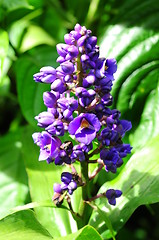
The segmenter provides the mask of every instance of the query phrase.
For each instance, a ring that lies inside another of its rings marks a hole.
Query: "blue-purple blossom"
[[[69,125],[68,130],[71,135],[75,135],[75,136],[77,140],[78,141],[87,145],[91,143],[96,136],[96,134],[100,129],[101,125],[98,119],[94,114],[84,113],[82,114],[81,114],[72,121],[71,121]]]
[[[102,159],[105,166],[105,170],[108,172],[111,171],[112,173],[116,173],[117,167],[119,167],[123,164],[123,160],[121,158],[118,151],[114,148],[109,149],[105,148],[101,150],[100,154],[100,158]]]
[[[52,162],[55,157],[57,157],[60,145],[61,145],[61,140],[55,136],[56,137],[53,137],[48,133],[45,131],[41,132],[43,133],[34,133],[32,136],[35,144],[37,144],[40,148],[40,150],[39,161],[44,160],[45,160],[49,163]]]
[[[40,127],[44,128],[50,125],[54,122],[54,115],[50,112],[44,111],[46,112],[42,112],[37,116],[35,118],[38,122],[38,124],[36,124]]]
[[[77,183],[74,181],[73,176],[71,173],[67,172],[63,172],[61,176],[61,182],[62,180],[61,188],[64,192],[64,189],[66,192],[66,189],[71,196],[73,192],[77,187]]]
[[[46,107],[51,108],[55,107],[56,106],[56,102],[57,100],[60,96],[59,92],[49,91],[51,92],[47,91],[49,92],[44,92],[43,95],[43,100]]]
[[[58,153],[57,157],[55,157],[55,165],[61,165],[65,163],[67,164],[71,164],[71,160],[66,151],[64,150],[60,150]]]
[[[51,124],[47,127],[46,128],[46,132],[47,130],[50,134],[59,136],[63,136],[64,134],[64,125],[62,121],[60,120],[55,120],[55,122],[54,120],[52,124]]]
[[[44,67],[40,69],[40,73],[33,74],[35,75],[33,76],[35,81],[37,82],[48,83],[52,83],[56,78],[56,71],[53,67],[47,66],[49,67]]]
[[[110,205],[114,205],[115,207],[116,203],[116,198],[118,198],[122,195],[122,191],[119,190],[109,189],[106,191],[106,196]]]
[[[55,183],[54,182],[53,188],[54,192],[58,193],[62,193],[61,184]]]

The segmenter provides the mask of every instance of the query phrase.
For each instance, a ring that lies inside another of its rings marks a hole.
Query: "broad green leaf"
[[[70,19],[74,24],[74,25],[78,22],[84,22],[84,20],[87,14],[89,7],[90,1],[86,0],[81,0],[80,3],[80,8],[79,5],[75,2],[77,1],[70,0],[66,0],[64,1],[67,9],[67,11],[70,15],[71,13],[72,19]]]
[[[7,55],[9,43],[8,35],[6,31],[0,29],[0,86],[1,84],[3,72],[3,67],[4,61]]]
[[[11,27],[9,29],[9,35],[10,41],[13,47],[17,49],[19,49],[24,35],[26,31],[29,24],[29,22],[25,20],[21,19],[18,21],[14,21],[16,22],[12,23]]]
[[[127,110],[128,109],[132,109],[135,102],[137,102],[136,99],[135,95],[138,93],[139,96],[144,99],[150,91],[156,88],[158,80],[158,73],[159,61],[153,61],[149,63],[144,65],[133,72],[125,81],[121,87],[119,94],[118,100],[118,104],[123,115]],[[152,78],[153,80],[150,85],[149,83]],[[145,84],[146,82],[147,84],[147,85]]]
[[[99,234],[93,227],[86,225],[86,226],[75,233],[72,234],[65,237],[55,238],[57,240],[91,240],[89,239],[94,240],[102,240],[101,236]]]
[[[53,203],[51,200],[44,200],[46,201],[38,202],[32,202],[21,206],[17,206],[17,207],[11,209],[10,212],[12,213],[24,210],[26,210],[39,207],[46,207],[57,208]],[[62,205],[59,207],[67,210],[70,211],[70,209]]]
[[[36,46],[43,44],[52,45],[50,46],[55,46],[55,42],[53,38],[42,28],[39,26],[34,25],[30,25],[27,30],[22,40],[21,46],[20,47],[20,51],[23,52],[24,52]]]
[[[155,136],[159,134],[159,129],[158,125],[159,119],[159,87],[155,90],[157,91],[152,91],[148,98],[147,99],[143,113],[141,117],[141,120],[139,125],[137,129],[133,135],[132,134],[130,139],[132,144],[132,145],[135,149],[140,148],[144,146],[148,140]],[[146,135],[145,133],[146,131]]]
[[[12,240],[26,240],[30,239],[39,240],[46,240],[53,239],[53,238],[42,226],[37,220],[35,215],[33,211],[29,210],[25,210],[27,211],[23,211],[12,214],[0,220],[0,239],[3,240],[7,240],[5,239]]]
[[[60,183],[61,179],[61,172],[67,169],[57,166],[53,164],[47,164],[46,161],[40,162],[38,161],[39,149],[36,145],[34,145],[33,141],[31,136],[34,130],[26,127],[22,133],[23,151],[25,162],[27,173],[28,173],[30,190],[31,197],[33,202],[41,202],[47,199],[52,199],[53,193],[53,183]],[[35,209],[36,215],[39,222],[55,237],[64,236],[73,232],[77,231],[76,223],[72,216],[68,211],[64,209],[47,207],[47,208],[40,207]],[[53,207],[55,205],[52,203]]]
[[[18,97],[22,112],[27,121],[31,124],[35,126],[36,125],[36,121],[34,119],[35,116],[46,109],[46,108],[43,102],[43,92],[45,91],[49,91],[50,89],[50,85],[46,84],[36,83],[33,79],[33,74],[39,72],[41,67],[50,65],[54,67],[58,65],[55,62],[56,57],[56,53],[54,48],[46,47],[41,47],[38,51],[34,50],[31,52],[31,56],[27,56],[19,58],[17,62],[16,61],[15,69],[17,81],[17,85]],[[56,64],[53,66],[54,62]]]
[[[103,198],[96,200],[96,204],[109,218],[112,224],[114,230],[117,231],[123,226],[138,206],[145,204],[150,204],[154,203],[159,202],[159,191],[158,187],[159,179],[158,173],[159,169],[159,154],[158,150],[159,146],[159,135],[147,143],[145,147],[135,153],[128,162],[125,166],[122,171],[117,178],[110,182],[104,184],[101,188],[99,192],[105,192],[108,188],[118,189],[122,190],[123,194],[117,201],[116,206],[110,206],[107,201],[107,199]],[[105,224],[103,220],[97,212],[94,212],[89,222],[89,224],[96,228],[99,233],[105,238],[109,238],[110,236]]]
[[[0,2],[3,8],[7,9],[8,12],[11,11],[21,8],[27,8],[32,9],[33,7],[29,4],[27,0],[1,0]]]
[[[61,3],[60,3],[57,1],[51,1],[53,2],[49,2],[48,5],[46,12],[45,13],[45,17],[42,23],[43,30],[44,29],[53,37],[56,41],[56,43],[63,42],[64,42],[64,36],[67,32],[66,28],[68,27],[68,24],[66,20],[67,16],[67,12],[61,7]],[[49,4],[51,4],[51,8],[49,5]],[[51,18],[51,22],[50,20]]]
[[[20,205],[24,204],[28,194],[27,177],[22,156],[22,144],[19,139],[19,134],[17,133],[12,133],[0,138],[0,176],[0,207],[1,205],[0,212],[0,217],[1,217],[7,214],[9,210],[10,209],[18,205]]]
[[[153,134],[158,134],[158,128],[154,120],[156,116],[152,113],[154,108],[153,97],[147,97],[152,93],[151,96],[155,93],[157,87],[159,76],[159,33],[158,29],[159,25],[159,15],[156,8],[157,0],[140,1],[134,0],[127,1],[123,0],[119,6],[117,1],[115,1],[113,6],[117,10],[114,18],[110,19],[109,24],[106,28],[105,32],[100,41],[101,49],[101,56],[108,57],[114,57],[117,59],[118,69],[115,75],[115,80],[113,84],[112,94],[114,99],[113,107],[121,111],[122,117],[132,121],[133,129],[132,127],[132,135],[140,121],[139,131],[138,129],[135,133],[135,141],[131,135],[131,140],[136,151],[136,147],[143,147]],[[151,113],[153,117],[145,115],[146,108],[152,109]],[[140,123],[141,113],[143,117]],[[155,10],[157,14],[153,14]]]

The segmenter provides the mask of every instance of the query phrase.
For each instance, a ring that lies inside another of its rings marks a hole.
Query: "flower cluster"
[[[57,61],[60,65],[55,69],[50,66],[41,68],[39,73],[34,74],[34,80],[37,82],[46,83],[51,85],[50,91],[44,92],[43,96],[44,104],[48,109],[34,118],[38,121],[38,126],[46,130],[39,133],[33,133],[33,141],[40,147],[40,153],[39,160],[45,160],[49,163],[53,162],[57,165],[72,165],[75,161],[91,163],[90,156],[93,156],[93,153],[100,153],[100,162],[107,172],[115,173],[117,169],[123,164],[123,160],[131,150],[130,144],[123,144],[122,139],[126,132],[131,129],[131,122],[124,120],[120,120],[120,112],[115,109],[112,110],[108,107],[112,105],[113,99],[110,93],[114,79],[114,74],[117,69],[116,59],[107,59],[99,57],[99,48],[97,45],[97,38],[91,35],[91,31],[76,23],[74,30],[64,36],[65,43],[61,44],[57,44],[57,51],[59,55]],[[64,172],[61,177],[62,184],[54,184],[54,194],[60,196],[65,193],[72,194],[77,187],[87,183],[79,184],[78,180],[74,178],[72,173]],[[115,205],[115,198],[121,196],[121,191],[111,189],[105,192],[110,204]],[[61,137],[68,133],[76,141],[72,142],[71,140],[62,142]],[[99,143],[94,151],[92,143],[95,138]]]

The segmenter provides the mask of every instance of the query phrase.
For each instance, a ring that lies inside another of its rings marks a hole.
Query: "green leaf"
[[[43,93],[44,91],[48,91],[50,90],[50,86],[49,84],[45,84],[37,83],[33,80],[33,74],[39,72],[41,67],[44,66],[50,65],[51,66],[55,63],[54,67],[58,65],[55,62],[56,56],[57,55],[54,48],[48,47],[41,47],[41,48],[31,51],[29,56],[24,56],[18,59],[15,66],[16,77],[17,81],[17,85],[18,97],[22,112],[27,121],[32,125],[36,126],[36,120],[35,122],[34,117],[44,110],[46,110],[46,108],[43,102]]]
[[[29,4],[27,0],[7,0],[7,1],[5,0],[1,0],[1,4],[3,8],[7,9],[8,12],[11,11],[21,8],[25,8],[32,9],[33,7]]]
[[[53,38],[42,28],[39,26],[34,25],[30,25],[27,29],[25,34],[22,40],[21,46],[20,49],[21,52],[24,52],[34,47],[42,44],[46,44],[51,46],[55,46],[55,42]]]
[[[86,203],[91,206],[94,210],[98,212],[99,216],[102,218],[106,225],[109,230],[110,234],[110,237],[114,238],[112,239],[115,240],[115,235],[117,233],[113,231],[115,230],[113,230],[111,222],[109,218],[105,213],[106,212],[102,211],[94,202],[93,204],[89,202]]]
[[[4,61],[7,55],[9,43],[8,35],[6,31],[0,29],[0,84],[1,84],[3,72],[3,67]]]
[[[0,217],[1,217],[7,214],[9,209],[15,207],[15,206],[24,204],[28,194],[27,176],[26,173],[23,160],[22,157],[22,143],[19,139],[19,134],[17,133],[12,133],[0,138],[0,176],[0,207],[1,205],[0,212]]]
[[[86,225],[85,227],[81,229],[77,232],[72,234],[65,237],[55,238],[57,240],[91,240],[89,239],[94,240],[102,240],[101,236],[99,234],[93,227]]]
[[[150,141],[146,146],[139,151],[134,154],[125,166],[122,171],[117,178],[110,182],[104,184],[101,188],[99,192],[105,192],[108,188],[118,189],[122,190],[123,194],[117,201],[116,206],[111,206],[108,204],[107,199],[103,198],[96,200],[96,204],[109,218],[115,231],[118,231],[126,222],[137,207],[144,204],[150,204],[154,203],[159,202],[159,191],[158,186],[159,178],[158,174],[159,168],[159,154],[158,150],[159,146],[159,135]],[[106,230],[106,225],[101,217],[98,212],[94,212],[89,222],[90,225],[94,226],[97,230],[104,238],[108,237],[109,230]]]
[[[29,128],[25,128],[22,133],[23,145],[23,151],[25,162],[27,173],[28,173],[30,190],[31,197],[33,202],[41,202],[47,199],[52,199],[53,193],[53,184],[57,182],[57,183],[61,183],[61,173],[67,169],[59,166],[58,167],[53,164],[47,164],[46,161],[40,162],[38,161],[39,149],[33,142],[31,136],[34,130]],[[64,236],[73,232],[77,231],[77,225],[70,212],[67,210],[59,208],[55,208],[49,207],[45,208],[41,207],[42,208],[35,208],[36,215],[39,222],[55,237]]]
[[[11,212],[12,213],[20,211],[29,209],[33,208],[42,207],[46,207],[57,208],[53,203],[51,200],[44,200],[46,201],[38,202],[33,202],[20,206],[16,206],[18,207],[13,208],[10,210]],[[70,211],[70,209],[62,205],[59,207],[67,210]]]
[[[53,239],[53,238],[41,225],[37,220],[34,213],[30,210],[25,210],[27,211],[23,211],[15,213],[11,215],[9,215],[3,219],[0,220],[0,239],[3,240],[9,239],[10,240],[19,240],[23,239],[26,240],[30,239],[39,240],[46,240]]]
[[[116,108],[121,111],[122,117],[131,121],[133,127],[131,133],[131,142],[135,150],[144,146],[151,137],[158,134],[158,127],[156,123],[155,118],[157,119],[158,100],[152,99],[154,94],[156,97],[156,92],[159,76],[159,33],[158,29],[159,25],[159,16],[158,11],[156,8],[157,0],[140,1],[134,0],[127,1],[123,0],[120,6],[116,0],[111,8],[115,10],[114,18],[109,19],[109,25],[106,29],[104,34],[101,38],[100,44],[101,46],[101,56],[108,57],[114,57],[117,59],[118,69],[115,75],[115,80],[113,84],[112,93],[114,99],[113,108]],[[157,14],[153,14],[155,10]]]
[[[155,92],[154,90],[151,92],[146,101],[142,116],[141,115],[141,120],[139,125],[134,134],[130,136],[131,143],[132,145],[135,149],[143,147],[146,143],[149,140],[153,137],[157,136],[159,133],[158,123],[159,121],[159,85]],[[137,94],[139,92],[136,92],[136,96]]]

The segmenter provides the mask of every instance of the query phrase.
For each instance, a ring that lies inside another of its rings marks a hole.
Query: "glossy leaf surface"
[[[19,240],[23,239],[26,240],[30,239],[39,240],[46,240],[53,239],[49,233],[45,230],[37,220],[33,211],[29,210],[25,211],[23,211],[15,213],[4,218],[0,220],[0,239],[3,240],[9,239],[10,240]]]
[[[105,192],[108,188],[118,189],[122,190],[123,194],[118,200],[117,198],[117,203],[115,207],[108,204],[106,199],[100,199],[96,201],[97,206],[102,209],[109,218],[113,226],[113,229],[117,231],[122,227],[137,207],[144,204],[148,204],[155,203],[159,201],[159,191],[158,187],[159,179],[158,173],[159,169],[159,154],[158,150],[159,146],[159,135],[151,140],[146,146],[139,151],[134,154],[125,166],[120,174],[112,181],[104,184],[101,188],[99,192]],[[103,237],[108,237],[105,224],[97,212],[96,211],[91,218],[89,223],[97,229],[101,233]]]

